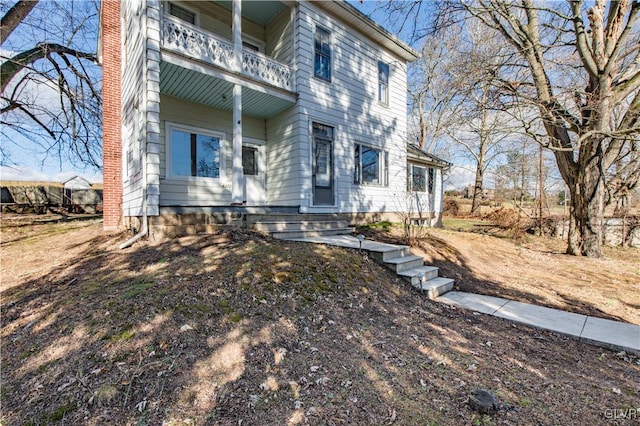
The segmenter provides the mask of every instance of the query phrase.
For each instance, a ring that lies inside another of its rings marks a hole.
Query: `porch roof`
[[[185,99],[220,109],[229,111],[233,111],[233,89],[234,83],[196,70],[188,69],[172,63],[163,61],[160,65],[160,92],[169,95]],[[267,119],[274,116],[295,103],[290,96],[276,96],[271,93],[259,91],[243,86],[242,91],[242,108],[243,114],[260,119]]]
[[[419,58],[419,53],[383,27],[364,14],[355,7],[343,0],[312,0],[314,4],[329,12],[334,16],[344,21],[367,37],[388,49],[393,53],[406,61],[414,61]]]
[[[412,144],[407,144],[407,160],[419,163],[442,167],[443,168],[447,168],[453,165],[453,163],[451,163],[423,150],[416,145]]]

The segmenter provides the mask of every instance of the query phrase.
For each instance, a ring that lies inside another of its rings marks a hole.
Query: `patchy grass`
[[[635,357],[603,350],[550,333],[434,303],[358,251],[273,240],[247,232],[233,231],[150,244],[138,244],[122,252],[115,247],[127,236],[103,234],[96,224],[57,233],[41,232],[37,246],[17,240],[1,246],[1,261],[11,265],[2,277],[1,309],[2,367],[2,425],[25,424],[214,424],[219,425],[328,424],[398,424],[405,425],[516,424],[520,425],[565,424],[579,418],[583,425],[607,424],[606,410],[639,407],[640,366]],[[503,273],[495,265],[502,262],[525,269],[547,264],[558,255],[516,244],[507,251],[521,254],[511,258],[492,240],[479,240],[480,251],[458,246],[458,235],[476,244],[472,234],[439,231],[430,241],[429,256],[441,256],[467,278],[488,281],[489,272]],[[491,417],[473,412],[466,402],[469,393],[480,386],[494,391],[504,405]],[[610,424],[635,424],[633,418],[618,419]],[[485,270],[475,265],[473,253],[486,264]],[[22,267],[13,264],[12,256],[21,256]],[[566,274],[565,281],[580,282]]]

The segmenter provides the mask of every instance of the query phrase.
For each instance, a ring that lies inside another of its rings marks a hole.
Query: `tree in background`
[[[459,31],[452,35],[426,38],[420,50],[420,58],[408,67],[408,86],[412,123],[412,131],[419,147],[428,152],[443,157],[449,156],[447,150],[448,144],[443,143],[448,129],[453,127],[464,97],[462,92],[464,80],[460,78],[457,60],[454,56],[456,47],[460,44]]]
[[[101,75],[96,56],[98,25],[98,1],[20,1],[11,4],[3,2],[0,10],[2,14],[1,31],[2,52],[0,106],[0,118],[2,142],[0,149],[0,164],[12,163],[10,147],[29,150],[45,159],[53,155],[61,163],[65,159],[76,165],[83,165],[101,169]]]
[[[607,2],[600,0],[588,5],[579,0],[565,2],[536,3],[531,0],[508,2],[497,0],[481,0],[474,2],[452,1],[440,4],[438,27],[443,30],[451,23],[472,17],[475,22],[480,22],[512,47],[513,60],[496,70],[502,83],[501,91],[506,103],[529,108],[529,112],[537,118],[546,133],[538,141],[553,151],[559,171],[569,190],[571,203],[568,253],[597,257],[602,253],[604,207],[615,200],[617,194],[628,192],[638,185],[640,160],[638,136],[640,132],[640,28],[638,21],[640,2],[629,0]]]
[[[409,0],[405,2],[386,2],[395,22],[401,23],[405,32],[417,37],[450,31],[453,25],[480,24],[492,32],[489,40],[497,38],[511,47],[511,58],[495,69],[504,111],[515,109],[527,112],[516,116],[527,118],[520,123],[530,138],[553,152],[558,170],[570,193],[570,226],[567,253],[596,257],[601,256],[605,206],[625,198],[640,184],[640,27],[639,23],[640,0],[604,1],[569,0],[562,2],[535,2],[531,0],[445,0],[431,4],[437,11],[425,16],[419,15],[421,1]]]

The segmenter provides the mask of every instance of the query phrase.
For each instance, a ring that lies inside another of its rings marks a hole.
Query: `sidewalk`
[[[635,354],[640,356],[640,326],[632,324],[593,317],[535,305],[518,302],[496,297],[453,291],[437,298],[436,301],[510,320],[538,328],[560,333],[594,345]]]
[[[433,299],[436,301],[525,324],[530,326],[563,334],[594,345],[619,351],[623,350],[640,356],[640,326],[627,323],[598,318],[505,299],[496,297],[462,292],[452,291]],[[382,253],[409,247],[376,242],[369,240],[360,241],[353,236],[345,235],[292,239],[295,241],[324,244]]]

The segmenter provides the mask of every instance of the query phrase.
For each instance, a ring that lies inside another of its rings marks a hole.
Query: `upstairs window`
[[[314,69],[314,75],[328,81],[331,81],[331,46],[330,42],[331,36],[330,32],[322,28],[316,26],[315,37],[315,46]]]
[[[190,177],[220,178],[221,170],[221,146],[223,138],[221,133],[213,132],[205,132],[180,126],[180,127],[170,127],[170,141],[171,147],[170,151],[171,171],[171,176]]]
[[[383,104],[388,105],[389,103],[389,65],[382,62],[378,62],[378,101]]]
[[[375,185],[388,186],[388,152],[361,144],[356,144],[354,154],[354,184],[371,184]]]
[[[196,25],[196,14],[188,10],[173,3],[169,3],[169,14],[178,18],[191,24]]]

